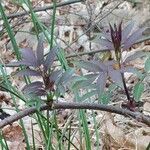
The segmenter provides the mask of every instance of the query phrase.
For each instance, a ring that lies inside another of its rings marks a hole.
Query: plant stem
[[[124,73],[121,73],[123,84],[126,95],[129,102],[132,102],[132,100],[129,93],[128,88],[127,88],[124,76]]]
[[[51,37],[50,46],[50,50],[51,50],[53,46],[54,32],[55,25],[56,13],[56,0],[54,0],[53,5],[53,12],[52,19],[51,32]]]
[[[127,99],[131,104],[133,101],[130,96],[128,89],[126,85],[124,74],[125,73],[121,73],[122,80],[124,88],[127,98]],[[118,65],[119,63],[119,67],[121,70],[121,62],[120,64],[121,56],[121,49],[119,53],[117,53],[118,58],[117,56]]]

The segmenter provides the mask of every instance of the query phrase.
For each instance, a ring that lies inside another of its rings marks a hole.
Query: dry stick
[[[90,27],[82,34],[77,38],[68,46],[65,48],[64,49],[68,48],[73,44],[80,38],[85,34],[94,28],[95,25],[101,21],[106,17],[113,12],[114,9],[115,11],[115,7],[116,8],[123,2],[119,2],[118,4],[114,6],[111,10],[102,16],[102,18],[101,18],[95,23]],[[72,54],[65,57],[68,58],[79,56],[90,54],[92,54],[100,52],[107,50],[109,49],[102,49],[104,50],[99,50],[87,52],[78,53],[76,54]],[[7,67],[15,67],[15,65],[8,65],[10,64],[6,65],[8,64],[4,65]],[[80,2],[84,1],[85,0],[80,0]],[[57,7],[59,6],[57,4],[56,7]],[[60,5],[59,8],[60,6],[64,6],[64,5]],[[44,11],[44,8],[41,10]]]
[[[68,46],[66,48],[70,47],[71,45],[75,43],[78,39],[88,32],[93,29],[95,25],[106,17],[113,12],[113,9],[114,11],[116,7],[117,8],[121,3],[122,5],[122,1],[120,2],[116,5],[108,12],[101,17],[103,18],[101,18],[89,28],[82,34],[77,38]],[[93,51],[80,53],[76,54],[72,54],[68,56],[65,57],[68,58],[79,56],[90,54],[98,53],[99,52],[104,50],[96,50],[98,51]],[[59,7],[75,3],[85,1],[83,0],[79,0],[81,1],[75,0],[71,1],[68,2],[67,4],[67,1],[64,5],[61,3],[56,5],[56,7]],[[36,12],[40,11],[44,11],[48,9],[52,9],[54,7],[52,6],[48,6],[50,7],[46,7],[45,10],[43,7],[39,9],[38,8],[34,9],[35,13]],[[17,16],[13,14],[12,14],[13,16],[12,17],[8,16],[7,16],[9,20],[9,17],[11,18]],[[14,64],[13,66],[11,65],[6,65],[6,67],[14,67]],[[27,14],[30,13],[29,11]],[[36,9],[38,10],[36,11],[35,11]],[[107,48],[106,50],[108,50]]]
[[[106,48],[106,49],[95,50],[87,52],[83,52],[75,54],[71,54],[64,57],[66,58],[71,58],[79,56],[87,55],[99,53],[100,52],[108,51],[110,50]],[[136,42],[135,44],[141,43],[145,41],[150,40],[150,36],[146,37],[145,37]],[[4,64],[6,65],[2,64],[1,65],[1,66],[8,67],[18,67],[18,65],[14,64]]]
[[[30,11],[25,11],[23,12],[16,13],[8,15],[7,14],[7,19],[20,17],[23,16],[30,14]],[[80,2],[83,2],[85,0],[70,0],[70,1],[58,3],[56,6],[57,7],[65,6],[68,5]],[[40,7],[33,9],[34,12],[47,11],[45,10],[53,9],[53,5],[49,5],[51,6]],[[2,18],[3,17],[0,17],[0,21]]]
[[[150,128],[150,116],[147,116],[139,112],[133,112],[129,110],[123,109],[115,106],[111,106],[100,104],[92,103],[88,103],[70,102],[54,102],[52,108],[48,105],[44,105],[40,107],[40,111],[46,110],[63,109],[85,109],[98,110],[105,111],[118,114],[125,116],[131,117],[149,126]],[[4,128],[3,127],[12,123],[24,117],[34,113],[38,111],[36,107],[31,107],[17,113],[11,116],[6,118],[0,122],[0,128]]]
[[[71,54],[66,56],[66,58],[71,58],[79,56],[88,55],[97,53],[102,52],[109,51],[109,49],[105,48],[107,49],[94,50],[87,52],[83,52],[76,54]],[[150,36],[146,36],[148,37],[144,37],[136,42],[135,44],[138,44],[148,40],[150,40]]]
[[[95,26],[96,25],[110,14],[121,4],[122,4],[122,1],[120,2],[113,7],[110,11],[105,14],[95,23],[90,27],[82,34],[75,39],[69,46],[69,47],[73,44],[84,35],[94,28]],[[63,49],[69,48],[67,47]]]

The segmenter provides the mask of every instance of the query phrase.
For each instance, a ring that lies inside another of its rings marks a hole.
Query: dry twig
[[[118,107],[105,105],[101,104],[91,103],[87,103],[69,102],[54,102],[52,108],[48,105],[44,105],[40,107],[40,111],[46,110],[61,109],[85,109],[98,110],[105,111],[118,114],[129,117],[131,117],[149,126],[150,126],[150,116],[147,116],[139,112],[133,112],[129,110],[123,109]],[[12,123],[24,117],[34,113],[38,111],[36,107],[31,107],[17,113],[16,114],[6,118],[0,122],[0,128],[4,128],[3,127]]]
[[[30,14],[30,11],[23,11],[25,12],[20,12],[7,15],[7,19],[11,19],[24,16]],[[60,7],[72,4],[80,2],[83,2],[85,0],[70,0],[66,2],[62,2],[56,5],[56,7]],[[45,11],[48,10],[53,9],[54,6],[52,5],[48,6],[35,8],[32,10],[35,12]],[[0,21],[2,18],[3,17],[0,17]]]

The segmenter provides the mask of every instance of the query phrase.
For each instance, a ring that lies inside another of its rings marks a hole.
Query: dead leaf
[[[8,146],[10,150],[25,150],[26,145],[24,141],[23,142],[24,138],[21,126],[17,123],[13,123],[12,125],[7,125],[9,126],[4,127],[2,131],[3,135],[5,138],[7,142]]]
[[[22,129],[18,123],[14,123],[11,125],[5,127],[5,129],[4,127],[2,131],[5,138],[7,140],[12,142],[17,141],[23,141],[24,138],[23,135]]]

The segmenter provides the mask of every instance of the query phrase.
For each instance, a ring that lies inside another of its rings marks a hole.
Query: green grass
[[[7,73],[5,64],[0,64],[0,89],[6,91],[10,96],[16,113],[20,111],[18,107],[18,103],[21,102],[27,107],[36,106],[37,110],[35,114],[31,114],[30,117],[34,121],[30,124],[32,137],[31,140],[26,129],[23,119],[21,119],[18,121],[22,129],[23,135],[27,150],[34,150],[38,149],[36,142],[37,136],[36,138],[35,129],[36,131],[35,124],[39,128],[41,135],[42,142],[40,141],[45,150],[72,150],[70,149],[79,150],[84,150],[82,149],[90,150],[94,149],[99,150],[100,148],[100,132],[99,127],[100,123],[97,119],[94,111],[91,111],[90,117],[86,110],[78,110],[76,111],[72,110],[62,126],[59,123],[58,110],[49,110],[41,112],[39,109],[44,102],[42,99],[35,97],[26,97],[17,86],[14,86],[11,79],[16,77]],[[28,17],[31,22],[33,26],[33,31],[29,32],[37,37],[37,42],[39,38],[42,34],[49,46],[49,52],[54,46],[58,46],[59,52],[57,55],[57,59],[62,69],[69,72],[72,68],[68,64],[65,54],[65,49],[62,49],[57,40],[54,32],[57,24],[56,23],[57,16],[56,15],[57,10],[56,4],[56,0],[53,1],[53,6],[52,15],[49,21],[51,25],[47,27],[41,22],[37,14],[33,10],[31,0],[25,0],[17,1],[15,2],[19,2],[19,5],[25,4],[29,9],[30,13]],[[66,89],[72,94],[71,100],[72,99],[77,102],[87,102],[93,103],[91,98],[98,92],[94,89],[96,85],[88,85],[83,82],[86,78],[78,78],[79,74],[78,73],[76,77],[77,82],[70,88]],[[14,31],[6,15],[5,8],[0,1],[0,14],[4,24],[5,31],[12,45],[12,52],[16,55],[17,60],[21,60],[20,50],[15,37]],[[97,101],[106,105],[110,102],[113,91],[119,87],[112,84],[105,93],[100,95],[100,97]],[[0,149],[5,150],[9,150],[9,145],[7,140],[3,134],[1,129],[0,131]],[[56,99],[61,95],[52,92],[48,94],[45,98],[47,103],[49,99]],[[148,66],[144,66],[148,73],[145,75],[139,73],[138,75],[142,82],[146,76],[149,72],[149,62],[146,62]],[[25,76],[23,82],[28,85],[33,79]],[[22,32],[22,37],[28,31],[23,31],[19,30],[16,32]],[[89,117],[93,128],[88,124],[88,119]],[[81,91],[80,88],[83,84],[85,90]],[[20,70],[25,68],[25,66],[20,66],[19,69]],[[91,90],[87,90],[87,86],[91,86]],[[96,141],[96,145],[93,149],[93,143]],[[74,126],[74,122],[77,122],[78,124]],[[64,96],[66,91],[64,93],[60,93]],[[150,145],[146,148],[149,149]],[[67,45],[68,48],[71,45]],[[78,57],[78,53],[76,56]],[[95,141],[93,142],[93,138]],[[82,75],[82,69],[81,72]]]
[[[92,150],[91,139],[91,135],[90,130],[88,125],[87,116],[85,110],[78,110],[77,115],[74,113],[68,118],[63,129],[60,129],[57,116],[57,112],[55,111],[40,112],[38,109],[40,104],[40,101],[37,105],[37,113],[30,115],[36,122],[42,134],[42,142],[45,149],[50,150],[68,150],[73,149],[78,150],[83,148],[83,142],[85,142],[86,148],[88,150]],[[47,27],[42,23],[40,21],[37,15],[33,10],[32,5],[30,0],[22,0],[21,4],[25,3],[28,7],[30,11],[30,15],[29,16],[32,23],[34,27],[34,33],[38,40],[41,33],[43,34],[49,45],[51,51],[52,46],[58,45],[56,38],[54,34],[54,30],[56,25],[56,1],[53,2],[54,9],[52,10],[53,14],[49,21],[51,22],[51,26]],[[26,97],[21,93],[20,89],[17,89],[17,87],[13,86],[10,79],[12,77],[9,75],[7,75],[4,64],[1,64],[0,69],[2,76],[3,82],[1,82],[0,87],[1,87],[10,94],[12,100],[15,107],[16,112],[19,112],[18,106],[17,104],[19,100],[25,103],[26,107],[30,107],[30,105],[34,105],[36,103],[32,103],[32,99],[28,98],[28,102]],[[15,37],[13,30],[6,16],[4,8],[0,2],[0,13],[4,22],[6,31],[12,44],[13,49],[12,50],[15,54],[18,60],[22,59],[20,53]],[[25,127],[22,119],[18,122],[20,123],[24,136],[27,150],[31,149],[35,150],[37,149],[36,145],[35,136],[34,125],[31,121],[31,125],[32,140],[29,140],[28,134]],[[65,57],[65,51],[59,46],[59,52],[57,56],[62,68],[65,70],[71,69],[70,68]],[[8,149],[7,140],[6,141],[1,133],[0,136],[0,144],[2,150]],[[73,125],[72,121],[75,114],[79,122],[78,129],[72,130]],[[97,143],[99,142],[99,133],[97,129],[96,123],[96,119],[93,112],[93,121],[95,125],[95,131]],[[80,99],[80,95],[79,91],[74,92],[76,99]],[[31,82],[31,78],[25,77],[25,83],[27,84]],[[78,139],[79,145],[73,142],[77,137]],[[76,137],[76,132],[79,132],[80,136]],[[24,66],[20,66],[20,70],[24,68]],[[25,31],[21,33],[24,34]],[[98,150],[98,146],[97,149]]]
[[[6,71],[5,71],[3,67],[1,67],[0,70],[2,74],[4,81],[6,84],[6,88],[10,90],[8,91],[12,91],[14,89],[11,88],[12,86],[10,81],[8,80]],[[25,138],[27,149],[31,148],[30,147],[30,146],[27,134],[23,123],[22,119],[20,119],[20,124],[22,128],[23,133]],[[15,105],[16,112],[20,112],[19,111],[16,100],[16,96],[14,94],[10,93],[11,97],[13,101],[14,107]]]

